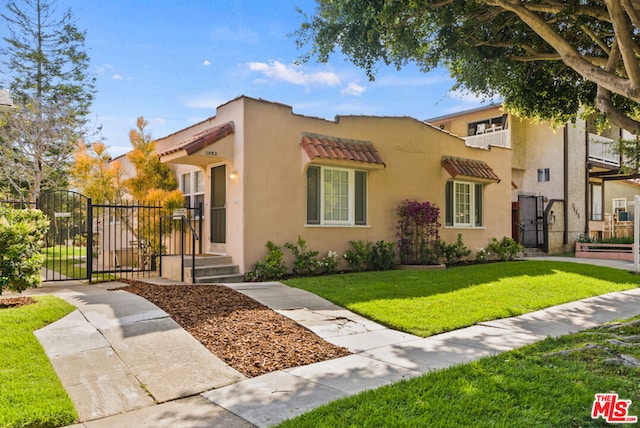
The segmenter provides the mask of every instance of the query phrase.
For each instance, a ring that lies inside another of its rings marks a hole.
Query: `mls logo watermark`
[[[614,393],[606,393],[604,394],[595,394],[595,398],[593,404],[591,416],[593,420],[602,417],[607,423],[635,423],[638,421],[638,417],[628,415],[629,407],[631,404],[631,400],[622,400],[618,398],[618,394]]]

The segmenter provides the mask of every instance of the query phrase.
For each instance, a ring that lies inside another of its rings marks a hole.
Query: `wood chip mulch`
[[[0,297],[0,309],[14,308],[35,303],[35,300],[30,297]]]
[[[230,288],[218,285],[155,285],[133,280],[125,280],[129,285],[122,289],[147,299],[169,314],[172,318],[216,356],[247,377],[253,377],[275,371],[314,363],[349,355],[347,349],[330,344],[297,323],[250,298]]]

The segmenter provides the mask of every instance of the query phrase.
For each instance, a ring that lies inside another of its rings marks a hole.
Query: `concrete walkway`
[[[345,357],[247,379],[214,356],[156,306],[138,296],[122,291],[110,291],[117,283],[87,285],[70,281],[30,290],[24,294],[56,294],[79,308],[66,317],[36,332],[55,369],[77,408],[82,423],[74,426],[91,428],[121,426],[178,427],[224,427],[270,426],[342,397],[420,375],[426,372],[473,360],[539,341],[546,337],[567,334],[615,320],[631,317],[640,313],[640,289],[610,294],[563,305],[516,317],[488,322],[428,338],[423,338],[395,331],[363,318],[310,293],[277,283],[249,283],[228,285],[296,321],[330,342],[347,348],[354,354]],[[633,267],[610,261],[607,265],[629,270]],[[583,260],[550,258],[578,262]]]

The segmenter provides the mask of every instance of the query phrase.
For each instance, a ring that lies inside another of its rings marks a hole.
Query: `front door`
[[[210,188],[211,194],[210,239],[211,244],[222,244],[226,243],[226,165],[213,167],[211,171],[211,184]]]
[[[520,210],[520,223],[522,230],[522,239],[520,243],[527,248],[543,248],[545,240],[543,227],[544,211],[544,199],[542,196],[524,195],[519,195],[518,199]]]

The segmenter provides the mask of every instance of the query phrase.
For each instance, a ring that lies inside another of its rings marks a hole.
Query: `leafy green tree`
[[[305,20],[295,36],[299,47],[311,46],[301,59],[308,60],[313,56],[325,63],[337,47],[373,79],[379,63],[392,64],[399,68],[413,61],[425,72],[441,65],[446,66],[459,86],[477,94],[502,97],[506,108],[520,116],[563,123],[575,118],[581,108],[635,134],[640,134],[640,3],[630,0],[517,1],[513,0],[425,0],[403,1],[381,0],[316,0],[318,7],[312,16],[305,15]]]
[[[3,121],[0,136],[3,148],[0,158],[0,182],[33,201],[46,186],[57,187],[65,184],[65,171],[77,144],[88,131],[88,112],[95,93],[95,77],[88,73],[89,58],[84,47],[86,34],[77,29],[71,9],[59,14],[56,8],[57,0],[8,0],[6,13],[0,14],[7,24],[9,36],[4,38],[5,46],[0,50],[14,103],[18,108],[15,112],[5,113],[9,118]],[[16,170],[15,165],[29,166],[29,174],[21,174],[24,169]]]

